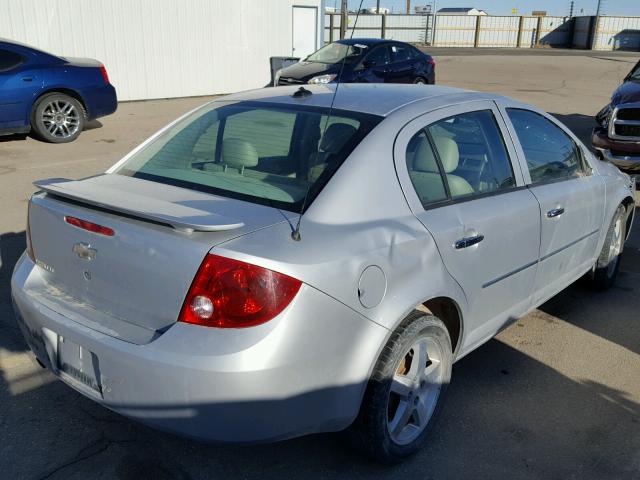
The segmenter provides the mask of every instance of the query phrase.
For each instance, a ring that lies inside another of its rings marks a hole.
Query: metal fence
[[[593,48],[599,50],[615,50],[619,49],[640,50],[640,17],[590,17],[563,17],[438,15],[434,20],[434,15],[359,15],[356,26],[356,15],[348,15],[348,25],[341,29],[342,16],[338,14],[326,14],[324,41],[331,42],[339,39],[342,31],[344,36],[383,38],[443,47],[509,47],[513,48],[554,47]]]

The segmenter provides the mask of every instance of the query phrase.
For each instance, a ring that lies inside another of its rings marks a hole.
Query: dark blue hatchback
[[[87,121],[114,113],[117,108],[117,98],[115,88],[110,84],[105,67],[96,60],[58,57],[16,42],[0,39],[0,135],[5,134],[34,132],[40,139],[54,143],[64,143],[73,141],[80,135]]]
[[[409,44],[397,41],[376,39],[345,39],[327,45],[300,62],[280,70],[277,75],[274,83],[278,85],[313,84],[324,84],[338,81],[348,83],[404,83],[435,84],[435,62],[433,58]]]

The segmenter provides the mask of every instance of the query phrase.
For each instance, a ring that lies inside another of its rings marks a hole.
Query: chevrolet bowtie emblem
[[[97,252],[96,248],[92,248],[89,244],[82,242],[76,243],[73,247],[73,252],[81,259],[89,261],[95,259]]]

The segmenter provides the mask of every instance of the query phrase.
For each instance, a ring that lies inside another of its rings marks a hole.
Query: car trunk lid
[[[96,310],[124,322],[156,332],[161,332],[177,320],[184,298],[203,259],[213,246],[244,234],[284,221],[282,212],[272,208],[116,174],[107,174],[78,181],[54,179],[34,183],[43,190],[32,197],[29,214],[32,243],[37,263],[42,267],[42,276],[49,292],[60,292],[58,300]],[[96,233],[69,223],[71,217],[113,230],[112,236]]]

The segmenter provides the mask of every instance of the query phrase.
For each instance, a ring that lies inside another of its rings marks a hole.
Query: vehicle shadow
[[[27,140],[28,136],[28,134],[12,134],[8,135],[1,135],[0,138],[0,143],[12,142],[17,141],[23,141]]]
[[[12,352],[24,351],[28,348],[22,337],[14,317],[12,305],[10,281],[14,266],[26,247],[25,236],[25,231],[17,233],[8,233],[0,235],[0,253],[2,262],[0,266],[0,347]]]

